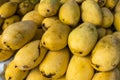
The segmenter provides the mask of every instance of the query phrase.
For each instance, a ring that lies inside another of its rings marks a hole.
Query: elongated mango
[[[69,63],[66,74],[66,80],[91,80],[94,74],[94,70],[90,64],[90,59],[87,57],[83,57],[75,55],[73,55]]]
[[[23,21],[17,22],[8,26],[9,27],[5,29],[2,34],[1,41],[3,45],[3,47],[5,47],[7,49],[12,50],[16,50],[22,47],[23,46],[33,38],[35,34],[37,29],[37,25],[32,21],[28,20],[29,21]]]
[[[44,20],[42,22],[42,29],[45,31],[52,26],[53,26],[53,22],[54,24],[59,23],[61,22],[58,17],[54,16],[52,17],[44,18]]]
[[[41,43],[42,45],[50,50],[59,50],[67,46],[67,41],[70,30],[71,30],[70,27],[62,23],[53,23],[53,25],[49,28],[48,28],[47,32],[46,30],[41,39]]]
[[[99,40],[92,52],[91,59],[91,64],[94,68],[95,69],[99,71],[109,71],[115,68],[118,64],[120,60],[120,55],[119,57],[120,53],[119,54],[120,50],[119,47],[120,49],[120,41],[116,36],[112,35],[107,35],[103,37],[103,38]]]
[[[21,71],[15,63],[14,60],[10,62],[7,67],[5,71],[5,80],[21,80],[25,79],[25,78],[27,75],[29,71],[22,70]]]
[[[42,75],[46,77],[47,78],[52,79],[56,79],[63,76],[65,73],[67,69],[68,64],[70,57],[70,53],[68,49],[69,48],[65,48],[57,51],[49,51],[46,56],[42,62],[39,67],[39,69]]]
[[[19,69],[24,70],[29,70],[35,68],[39,63],[40,65],[40,63],[44,57],[47,51],[48,50],[40,45],[40,40],[36,40],[34,41],[33,41],[27,44],[18,51],[15,56],[14,61],[18,67]]]
[[[22,17],[22,21],[27,20],[32,20],[33,21],[40,26],[44,18],[43,16],[38,13],[39,12],[34,10],[32,11],[31,11],[26,14]]]
[[[113,10],[111,9],[115,9],[114,8],[117,4],[119,0],[106,0],[106,2],[105,6],[110,9]]]
[[[39,14],[45,17],[49,17],[57,14],[58,11],[60,6],[61,5],[60,0],[41,0],[39,6],[38,5],[38,10]]]
[[[42,75],[39,69],[39,67],[35,67],[37,68],[32,69],[28,75],[26,79],[27,80],[51,80],[47,78]]]
[[[101,8],[103,15],[103,20],[101,26],[102,27],[106,28],[111,27],[111,26],[113,23],[114,17],[111,11],[109,11],[111,10],[105,7],[103,7]]]
[[[15,13],[17,9],[17,5],[16,2],[9,2],[11,1],[4,3],[0,8],[0,15],[2,18],[6,18],[11,16],[15,14],[13,13]]]
[[[81,5],[81,13],[82,21],[85,22],[89,22],[95,25],[100,26],[102,23],[102,12],[100,6],[93,0],[85,0]]]
[[[115,12],[114,15],[114,26],[117,31],[120,31],[120,10],[119,12]]]
[[[95,73],[92,79],[93,80],[120,80],[120,71],[116,68],[113,70],[105,72],[101,72]]]
[[[3,25],[2,26],[3,31],[4,30],[10,25],[16,22],[20,21],[20,16],[16,15],[14,15],[10,17],[5,19]]]
[[[64,23],[65,24],[72,26],[72,27],[76,27],[76,26],[78,23],[80,19],[80,8],[78,4],[77,4],[75,0],[69,0],[61,6],[59,12],[59,17],[60,21]]]
[[[81,56],[85,56],[89,54],[95,45],[97,41],[98,37],[97,31],[95,26],[93,24],[89,23],[85,22],[87,23],[83,23],[78,26],[71,31],[68,37],[68,45],[70,49],[73,54]]]

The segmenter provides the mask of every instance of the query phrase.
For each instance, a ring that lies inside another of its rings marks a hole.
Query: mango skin
[[[27,20],[31,20],[35,22],[38,26],[40,26],[44,18],[43,16],[38,13],[39,12],[34,10],[32,11],[31,11],[26,14],[22,17],[22,21]]]
[[[120,11],[115,13],[114,14],[114,26],[116,30],[116,31],[120,31]]]
[[[114,8],[117,4],[119,0],[106,0],[106,2],[105,7],[106,7],[112,10],[113,8],[114,10]]]
[[[14,15],[10,17],[5,19],[3,25],[2,26],[2,30],[4,30],[10,25],[16,22],[20,21],[20,16],[16,15]]]
[[[75,55],[73,55],[69,63],[66,74],[66,80],[91,80],[94,74],[94,70],[92,66],[90,64],[90,59],[87,57],[83,57]]]
[[[35,24],[33,21],[27,20],[29,21],[23,21],[17,22],[8,26],[8,28],[6,28],[3,32],[1,37],[1,41],[4,47],[9,50],[16,50],[20,48],[28,42],[33,38],[36,32],[37,28],[36,22]]]
[[[46,30],[41,39],[41,44],[45,47],[50,50],[58,50],[62,49],[67,46],[67,41],[69,33],[71,30],[71,28],[69,26],[62,23],[55,23],[49,28],[48,28],[47,32]]]
[[[44,57],[47,51],[48,50],[40,45],[40,40],[34,40],[36,41],[31,41],[31,42],[27,44],[18,51],[15,56],[14,61],[18,67],[19,69],[24,70],[29,70],[34,68],[38,65],[40,64]]]
[[[53,17],[48,17],[43,19],[42,24],[42,29],[45,31],[52,26],[53,26],[53,22],[55,24],[60,23],[61,23],[61,22],[57,16],[51,16]]]
[[[112,70],[107,72],[101,72],[95,73],[92,79],[93,80],[120,80],[120,76],[118,75],[120,75],[120,71],[116,68]]]
[[[43,76],[42,75],[40,72],[39,67],[35,67],[37,68],[32,69],[28,75],[26,79],[27,80],[51,80],[47,78],[46,78]]]
[[[115,68],[118,64],[120,60],[120,56],[118,56],[120,53],[119,54],[120,50],[119,48],[120,46],[120,41],[116,36],[112,35],[107,35],[105,36],[101,39],[100,39],[94,48],[91,55],[91,64],[93,67],[95,69],[99,71],[109,71]]]
[[[5,80],[21,80],[25,79],[25,78],[27,75],[29,71],[20,70],[18,67],[18,65],[17,67],[14,61],[15,60],[12,60],[8,65],[5,71]]]
[[[65,1],[67,2],[63,4],[60,8],[59,13],[59,17],[60,21],[64,23],[65,24],[70,25],[72,27],[76,27],[76,26],[78,23],[80,19],[80,8],[76,1],[74,0],[67,0],[69,1]]]
[[[66,48],[56,51],[48,51],[47,55],[46,56],[42,62],[39,66],[39,69],[42,75],[46,77],[46,78],[53,79],[53,80],[58,78],[62,77],[65,73],[66,72],[70,57],[70,52],[68,48]]]
[[[6,18],[11,16],[15,14],[13,13],[15,13],[17,9],[17,5],[16,2],[8,2],[4,3],[2,6],[1,4],[0,11],[0,15],[2,18]]]
[[[61,4],[59,0],[41,0],[39,6],[38,5],[38,10],[39,14],[45,17],[48,17],[56,15],[58,11]]]
[[[95,45],[97,41],[98,37],[97,31],[95,26],[93,24],[85,22],[86,23],[83,23],[79,25],[71,31],[68,37],[68,47],[69,47],[71,52],[76,55],[80,56],[84,56],[88,55]]]
[[[111,10],[105,7],[103,7],[101,8],[103,15],[103,19],[101,27],[107,28],[111,27],[111,26],[113,23],[114,17],[111,11],[109,11]]]
[[[93,24],[97,26],[100,26],[102,23],[102,12],[100,6],[93,0],[85,0],[81,5],[81,17],[83,22],[88,22]]]

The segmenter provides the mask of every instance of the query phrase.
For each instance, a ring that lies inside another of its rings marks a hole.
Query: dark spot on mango
[[[13,77],[9,77],[8,80],[11,80],[12,78]]]
[[[24,64],[23,68],[29,68],[29,66],[25,65]]]
[[[4,42],[3,43],[8,49],[12,50],[12,48],[8,45],[6,44],[8,43]]]
[[[60,35],[57,36],[61,39],[62,39],[62,36]]]
[[[43,71],[40,71],[43,76],[47,78],[51,78],[56,75],[54,74],[56,73],[51,73],[47,74]]]
[[[17,68],[16,64],[15,67],[16,68]]]
[[[48,10],[47,8],[47,12],[50,12],[49,8]]]
[[[44,45],[46,45],[44,41],[43,44]]]
[[[82,54],[84,52],[79,52],[79,54]]]

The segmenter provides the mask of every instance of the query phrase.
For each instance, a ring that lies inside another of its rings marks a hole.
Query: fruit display
[[[120,0],[0,0],[0,58],[0,80],[120,80]]]

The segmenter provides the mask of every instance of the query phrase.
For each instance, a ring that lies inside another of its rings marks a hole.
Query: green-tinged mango
[[[75,0],[69,0],[61,6],[59,12],[59,18],[62,23],[63,21],[63,23],[71,26],[74,27],[77,25],[80,19],[80,8],[78,4],[77,4]]]
[[[85,22],[87,23],[83,23],[81,24],[71,31],[68,37],[68,45],[72,53],[76,55],[85,56],[89,54],[95,45],[97,41],[98,37],[97,31],[95,26],[93,24],[89,23]]]
[[[95,73],[92,79],[93,80],[120,80],[120,72],[116,67],[114,70],[103,72],[99,72]]]
[[[31,11],[26,14],[22,17],[22,21],[27,20],[32,20],[33,21],[40,26],[44,18],[43,16],[38,13],[39,12],[34,10],[32,11]]]
[[[33,38],[35,34],[37,29],[37,25],[32,21],[28,20],[29,21],[22,21],[14,23],[8,26],[3,32],[1,37],[1,41],[3,45],[3,47],[5,47],[7,49],[11,50],[15,50],[19,49],[23,46]]]
[[[42,45],[50,50],[59,50],[67,46],[67,41],[70,30],[71,31],[70,27],[62,23],[53,23],[53,25],[49,28],[48,28],[47,32],[46,30],[41,39],[41,43]]]
[[[5,80],[24,80],[26,77],[29,71],[22,70],[21,71],[15,63],[13,59],[8,65],[5,71]]]
[[[94,74],[94,70],[90,64],[90,59],[87,57],[83,57],[75,55],[73,55],[69,63],[66,73],[66,80],[91,80]]]
[[[65,73],[66,72],[70,57],[70,52],[68,48],[66,48],[56,51],[48,51],[47,55],[46,56],[42,62],[39,67],[39,69],[42,75],[46,77],[47,78],[52,79],[56,79],[63,76]]]
[[[58,11],[60,6],[61,6],[60,0],[41,0],[39,4],[38,9],[39,14],[45,17],[49,17],[57,14]]]
[[[17,9],[17,3],[15,2],[9,2],[11,1],[4,3],[0,8],[0,16],[3,18],[7,18],[15,14],[15,13]]]
[[[114,17],[111,11],[109,11],[111,10],[105,7],[103,7],[101,8],[103,16],[103,20],[101,26],[102,27],[107,28],[111,27],[111,26],[113,23]]]
[[[92,52],[91,57],[91,64],[94,68],[95,69],[99,71],[109,71],[113,69],[117,66],[120,61],[120,55],[119,57],[120,53],[120,41],[116,36],[112,35],[107,35],[105,36],[97,42],[97,43],[95,47]]]
[[[102,24],[102,20],[103,16],[102,18],[102,12],[100,6],[93,0],[85,0],[81,5],[81,13],[82,21],[85,22],[89,22],[95,25],[100,26]]]
[[[39,63],[40,65],[40,63],[43,59],[47,51],[47,49],[40,45],[40,40],[37,40],[33,41],[27,44],[19,50],[18,51],[15,56],[14,61],[18,67],[19,69],[24,70],[29,70],[35,68]]]
[[[38,67],[37,67],[33,69],[32,69],[28,75],[26,79],[27,80],[51,80],[47,78],[42,75]]]
[[[20,16],[16,15],[14,15],[10,17],[5,19],[3,25],[2,26],[3,31],[4,30],[10,25],[16,22],[20,21]]]

